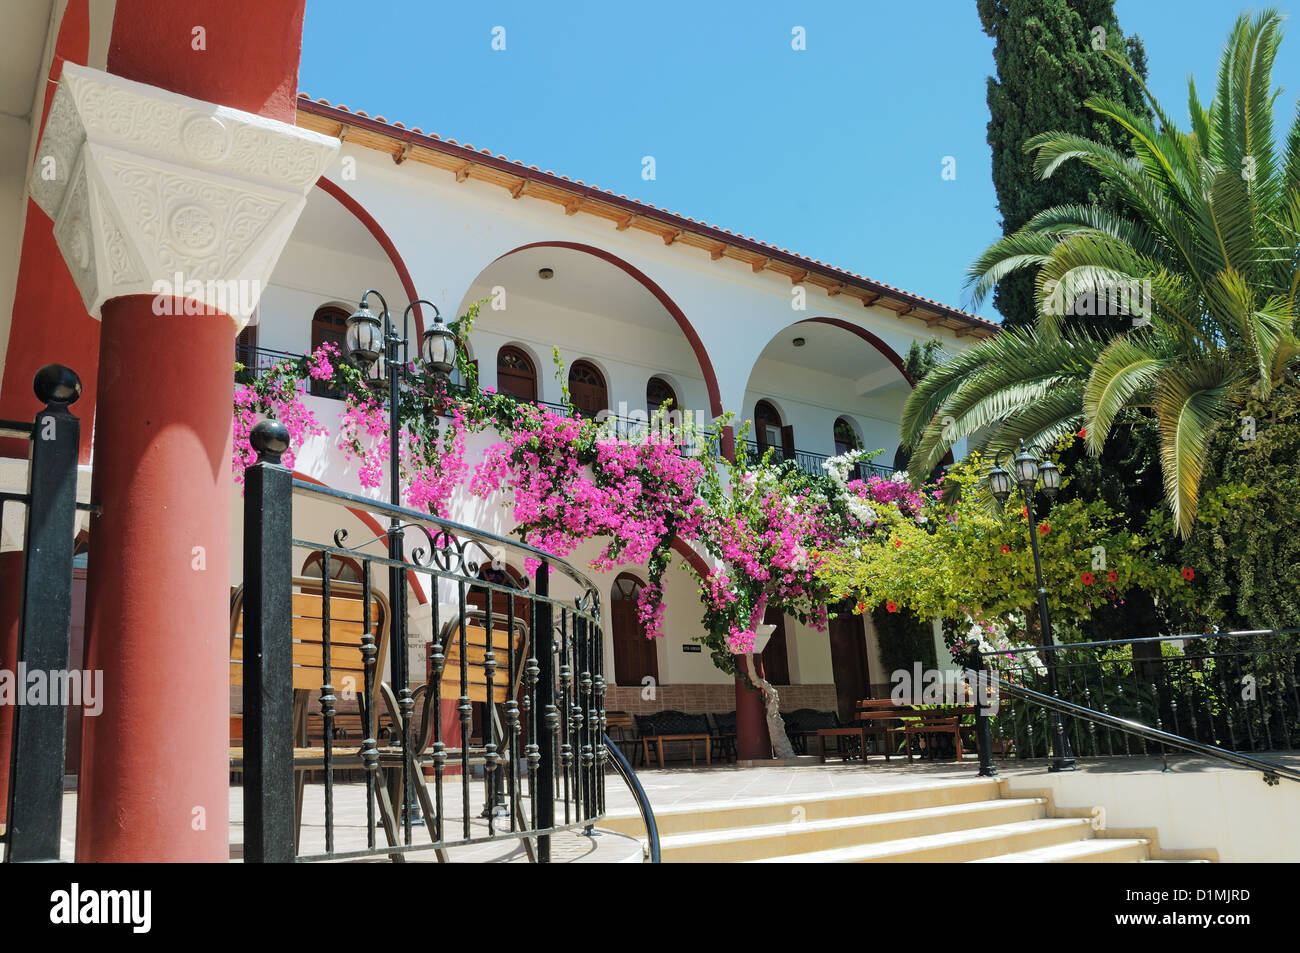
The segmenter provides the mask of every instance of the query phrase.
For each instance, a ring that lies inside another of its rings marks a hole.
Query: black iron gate
[[[35,393],[45,405],[31,424],[0,420],[0,436],[30,440],[27,492],[0,494],[0,520],[9,507],[20,506],[25,510],[24,553],[17,658],[0,660],[0,666],[15,665],[9,674],[15,693],[11,744],[3,753],[10,763],[6,824],[3,831],[6,862],[59,860],[68,696],[53,691],[38,704],[28,704],[16,695],[26,691],[24,673],[42,673],[47,682],[68,686],[73,555],[76,520],[76,498],[80,421],[68,408],[80,397],[81,383],[74,371],[53,363],[40,369],[34,380]]]
[[[239,632],[243,709],[244,861],[338,860],[433,851],[442,860],[448,848],[513,839],[536,861],[549,862],[554,834],[590,830],[604,816],[606,764],[603,659],[598,590],[568,563],[519,542],[417,512],[293,479],[279,460],[289,441],[283,424],[264,420],[250,435],[260,459],[245,472],[244,585],[232,613],[232,638]],[[404,678],[384,683],[381,645],[388,641],[390,672],[405,673],[409,618],[429,625],[427,680],[413,689]],[[376,529],[372,539],[349,545],[344,514]],[[426,580],[427,602],[406,611],[407,578]],[[324,811],[305,807],[307,775],[321,778]],[[351,769],[365,773],[365,786],[337,784],[334,774]],[[327,520],[324,531],[295,536],[295,503],[303,525]],[[408,554],[388,543],[393,532],[420,541]],[[356,710],[343,710],[351,678]],[[311,577],[294,574],[304,564],[314,567]],[[373,517],[392,520],[385,532]],[[377,825],[387,843],[377,844]]]

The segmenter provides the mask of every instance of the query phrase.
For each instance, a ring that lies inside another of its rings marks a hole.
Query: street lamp
[[[1047,668],[1049,691],[1054,698],[1060,699],[1053,638],[1036,532],[1033,498],[1036,485],[1041,479],[1042,489],[1050,501],[1054,500],[1060,486],[1060,471],[1050,459],[1044,461],[1021,441],[1019,451],[1012,460],[1010,473],[999,464],[996,458],[987,476],[989,488],[999,504],[1005,504],[1011,492],[1013,478],[1022,490],[1025,500],[1028,528],[1037,581],[1037,596],[1043,645],[1047,650]],[[1077,766],[1059,712],[1052,713],[1053,755],[1049,770],[1053,772],[1076,770]]]
[[[442,321],[437,307],[427,300],[419,299],[409,304],[402,315],[402,335],[397,334],[385,299],[380,292],[370,289],[363,293],[357,310],[348,318],[344,355],[361,373],[372,388],[386,390],[389,407],[390,461],[390,504],[401,507],[399,445],[401,382],[410,377],[408,332],[410,312],[422,303],[433,310],[434,323],[424,331],[421,353],[426,371],[445,381],[454,365],[456,349],[455,335]],[[402,524],[395,511],[390,516],[388,536],[390,610],[391,614],[390,661],[393,681],[397,687],[404,739],[408,734],[414,703],[409,684],[408,661],[405,640],[400,637],[405,625],[407,610],[404,574],[401,564],[404,558]],[[383,308],[378,316],[366,305],[371,294],[378,299]],[[413,793],[408,782],[408,796]],[[408,812],[413,807],[408,798]]]

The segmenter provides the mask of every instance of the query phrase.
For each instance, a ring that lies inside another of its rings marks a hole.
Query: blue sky
[[[992,41],[981,31],[974,0],[707,3],[658,0],[651,4],[580,2],[451,3],[308,0],[299,88],[309,93],[628,195],[951,304],[969,305],[962,277],[968,262],[1000,233],[986,135],[985,77],[993,71]],[[1238,11],[1254,8],[1225,0],[1118,0],[1117,11],[1124,32],[1141,34],[1149,56],[1149,79],[1158,97],[1181,119],[1185,117],[1186,76],[1193,72],[1203,96],[1211,95],[1220,48]],[[1293,21],[1273,75],[1284,90],[1278,109],[1289,121],[1300,89],[1300,28]],[[655,158],[656,180],[642,180],[642,156]],[[795,25],[806,30],[806,50],[790,49]],[[493,28],[505,28],[505,50],[492,50]],[[946,156],[955,158],[955,179],[941,176]],[[1300,3],[1294,0],[1275,5],[1290,16]],[[978,313],[999,319],[990,301]]]

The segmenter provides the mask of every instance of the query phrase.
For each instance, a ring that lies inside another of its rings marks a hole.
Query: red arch
[[[710,410],[715,418],[723,414],[720,390],[712,363],[700,337],[681,309],[659,285],[632,264],[601,248],[581,243],[562,241],[540,241],[519,246],[499,256],[496,261],[523,250],[541,247],[555,247],[580,251],[601,259],[621,269],[637,281],[650,292],[671,315],[687,339],[695,355],[705,379],[710,405]]]
[[[809,323],[821,323],[831,325],[842,329],[854,334],[866,342],[890,361],[911,387],[915,387],[915,383],[906,372],[903,359],[879,337],[866,329],[843,319],[827,317],[812,317],[801,320],[796,324]]]
[[[893,364],[910,387],[915,388],[915,383],[906,372],[903,359],[880,338],[864,328],[842,319],[826,317],[811,317],[796,323],[822,323],[834,326],[853,333],[873,347]],[[941,464],[951,465],[955,461],[950,449],[941,460]]]
[[[710,573],[710,568],[703,558],[691,547],[678,536],[674,536],[671,543],[671,548],[684,558],[702,579]]]
[[[363,224],[384,250],[398,275],[409,301],[415,302],[419,297],[409,271],[391,239],[381,225],[358,201],[338,185],[322,175],[316,185],[334,198]],[[417,304],[413,310],[417,331],[417,340],[424,330],[421,306]]]
[[[373,515],[362,510],[352,507],[347,507],[348,511],[370,529],[378,536],[383,536],[387,532]],[[415,593],[419,604],[427,604],[428,598],[419,584],[415,570],[407,570],[408,582]],[[329,488],[327,483],[295,470],[292,474],[294,478],[308,483]]]

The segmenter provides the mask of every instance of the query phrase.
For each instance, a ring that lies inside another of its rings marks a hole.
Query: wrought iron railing
[[[610,751],[604,736],[604,664],[599,592],[589,579],[566,562],[516,541],[400,507],[292,479],[278,461],[284,433],[268,420],[253,429],[260,460],[246,473],[243,622],[245,860],[333,860],[434,851],[501,840],[518,840],[537,861],[549,861],[552,835],[591,830],[603,816]],[[319,771],[325,789],[320,842],[297,848],[294,821],[294,771]],[[365,845],[341,842],[336,769],[364,768]],[[389,673],[403,671],[412,621],[430,633],[427,679],[421,684],[385,684],[379,646],[385,635],[392,651]],[[339,740],[338,672],[364,667],[355,691],[362,738],[357,741]],[[396,520],[407,545],[400,559],[389,555],[387,531],[351,545],[345,525],[361,513]],[[303,718],[294,719],[294,700],[308,708],[320,728],[319,750],[303,747]],[[319,554],[320,580],[311,587],[293,583],[293,569],[310,553]],[[290,531],[295,503],[319,525],[323,516],[330,522],[323,532]],[[373,604],[381,592],[387,596],[387,630],[378,631]],[[415,579],[428,594],[424,604],[405,606]],[[343,564],[359,578],[351,585],[330,579]],[[341,593],[353,599],[346,615],[339,615]],[[473,728],[476,705],[482,717],[477,737]],[[384,832],[385,844],[377,843],[376,822]]]
[[[1048,757],[1052,741],[1052,717],[1061,717],[1070,757],[1165,756],[1172,747],[1255,767],[1271,764],[1252,755],[1300,750],[1300,630],[1259,630],[1061,644],[1052,649],[1033,647],[981,653],[976,657],[1001,688],[996,714],[988,719],[989,752],[1022,759]],[[1048,691],[1047,666],[1054,664],[1059,687],[1055,697]],[[1281,777],[1292,770],[1275,765]]]
[[[747,458],[751,463],[757,463],[769,449],[774,462],[781,462],[792,459],[799,470],[814,476],[824,476],[826,472],[824,466],[830,455],[795,449],[792,457],[783,447],[776,446],[761,448],[756,440],[746,440]],[[860,461],[849,470],[849,479],[867,480],[872,477],[888,478],[898,471],[894,467]]]
[[[70,660],[69,628],[72,608],[73,553],[77,509],[95,510],[90,504],[76,501],[80,421],[69,409],[82,392],[79,377],[66,366],[51,364],[38,370],[34,383],[35,393],[45,405],[32,422],[0,420],[0,437],[30,441],[27,492],[0,492],[0,521],[14,507],[26,510],[17,657],[6,661],[17,671],[67,673]],[[0,793],[5,797],[6,813],[0,820],[0,838],[5,844],[5,862],[60,860],[64,764],[68,698],[55,697],[50,704],[10,705],[11,731],[1,735],[8,782]]]

